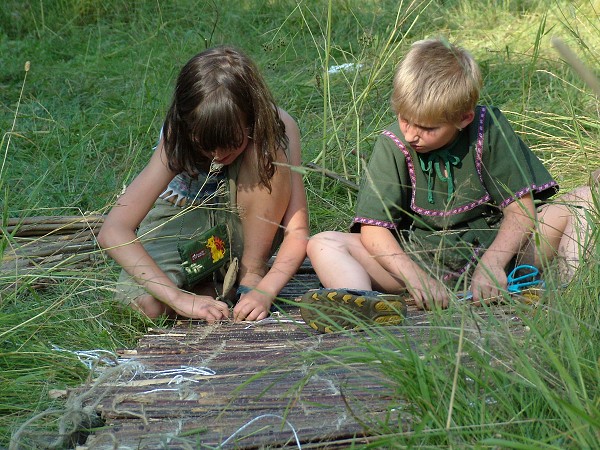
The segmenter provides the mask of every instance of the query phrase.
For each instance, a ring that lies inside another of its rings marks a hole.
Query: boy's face
[[[441,148],[449,144],[457,137],[459,130],[467,126],[473,119],[475,113],[471,112],[466,114],[458,124],[443,123],[429,124],[418,124],[407,121],[398,114],[398,121],[402,132],[407,143],[418,153],[427,153]]]

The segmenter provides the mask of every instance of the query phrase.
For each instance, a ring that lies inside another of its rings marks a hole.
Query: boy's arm
[[[362,224],[361,229],[361,241],[368,251],[389,274],[398,281],[400,285],[405,286],[415,301],[418,307],[432,306],[432,300],[437,306],[448,307],[448,290],[441,282],[431,277],[415,262],[409,256],[402,248],[390,230],[383,227],[366,225]]]
[[[503,209],[503,218],[497,236],[488,249],[481,258],[471,281],[471,287],[474,301],[478,303],[486,299],[499,297],[507,286],[507,278],[505,269],[510,261],[526,243],[534,227],[534,222],[536,215],[533,199],[530,194],[520,199],[511,203]]]

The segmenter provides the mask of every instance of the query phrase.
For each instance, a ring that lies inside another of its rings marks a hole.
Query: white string
[[[174,376],[167,384],[180,384],[185,381],[200,382],[183,375],[209,376],[213,376],[217,373],[210,368],[204,367],[181,366],[180,368],[160,370],[161,371],[147,370],[140,362],[132,366],[135,370],[130,381],[141,375],[151,375],[153,378]],[[86,366],[91,371],[98,368],[99,363],[103,363],[108,366],[114,367],[122,363],[132,361],[128,359],[118,358],[116,354],[110,351],[101,349],[89,350],[68,350],[52,344],[53,350],[60,352],[68,353],[76,356],[80,362]]]
[[[180,384],[187,381],[197,383],[201,381],[190,378],[184,377],[185,376],[179,374],[174,377],[167,383],[168,385],[173,384]]]
[[[177,376],[190,375],[213,376],[217,373],[210,368],[204,367],[180,366],[180,368],[160,370],[160,371],[147,370],[143,373],[155,376],[151,378],[157,378],[163,376],[167,376],[174,375],[176,379]]]
[[[278,311],[271,313],[270,317],[256,321],[249,321],[245,329],[249,329],[261,325],[275,324],[284,323],[292,323],[298,325],[305,325],[304,321],[300,321],[293,319],[288,319],[284,318]]]
[[[140,396],[154,393],[159,392],[179,392],[179,389],[173,388],[156,388],[151,390],[134,393],[133,395]]]
[[[220,447],[224,446],[238,434],[253,423],[263,418],[270,417],[279,419],[284,420],[285,424],[291,429],[295,439],[298,449],[302,448],[300,443],[299,438],[295,429],[290,423],[290,422],[286,420],[281,416],[274,414],[265,414],[257,417],[251,420],[241,427],[231,435],[227,439],[221,443]]]
[[[101,349],[87,350],[68,350],[52,344],[52,350],[59,352],[68,353],[76,356],[78,360],[90,370],[97,368],[99,363],[103,363],[108,366],[113,367],[127,360],[121,359],[114,353],[110,351]]]

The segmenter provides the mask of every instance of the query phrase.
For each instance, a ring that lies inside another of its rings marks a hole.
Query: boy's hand
[[[449,292],[446,286],[436,279],[428,275],[423,272],[406,280],[406,286],[409,292],[415,301],[417,307],[424,309],[431,309],[435,306],[447,309],[449,301]]]
[[[484,265],[480,263],[475,270],[471,282],[471,289],[473,296],[474,305],[479,306],[483,303],[487,303],[500,297],[507,287],[507,276],[504,268],[494,265]]]
[[[233,310],[233,317],[235,322],[245,320],[252,321],[261,320],[269,316],[272,301],[272,297],[262,293],[255,289],[253,289],[248,292],[243,294]]]

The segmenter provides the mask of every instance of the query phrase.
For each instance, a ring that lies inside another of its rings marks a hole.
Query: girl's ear
[[[462,115],[461,119],[457,127],[462,130],[463,129],[471,123],[474,119],[475,114],[473,110],[470,110]]]

